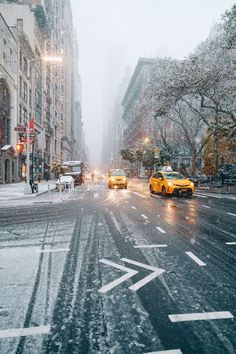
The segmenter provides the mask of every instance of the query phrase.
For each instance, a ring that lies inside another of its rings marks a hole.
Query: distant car
[[[127,189],[128,181],[124,170],[122,169],[114,169],[109,171],[108,180],[108,188],[123,188]]]
[[[168,195],[173,196],[180,196],[185,195],[189,197],[191,197],[194,191],[194,183],[181,174],[177,172],[167,172],[159,171],[154,173],[153,173],[149,181],[149,188],[151,193],[161,193],[163,197],[164,196]]]
[[[74,178],[71,176],[62,176],[59,178],[59,182],[62,182],[60,183],[64,182],[65,184],[65,188],[69,188],[69,187],[71,188],[74,184]]]

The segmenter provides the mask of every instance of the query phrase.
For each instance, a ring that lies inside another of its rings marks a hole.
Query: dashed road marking
[[[136,210],[137,208],[134,206],[132,206],[132,209]]]
[[[236,218],[236,214],[235,214],[228,212],[227,213],[228,215],[235,216]]]
[[[133,247],[136,248],[156,248],[169,247],[165,244],[161,244],[157,245],[158,244],[154,245],[138,245]]]
[[[198,194],[195,193],[196,198],[197,197],[204,198],[205,199],[209,197],[207,196],[206,196]]]
[[[175,349],[171,350],[167,350],[154,352],[143,353],[146,354],[182,354],[182,351],[179,349]]]
[[[141,214],[142,217],[147,220],[148,218],[145,214]]]
[[[184,252],[192,259],[200,266],[205,266],[207,265],[196,256],[191,252]]]
[[[39,250],[35,250],[35,252],[41,253],[45,253],[60,252],[67,252],[71,250],[68,248],[62,248],[60,249],[47,249]]]
[[[48,334],[50,330],[50,326],[48,324],[47,326],[43,326],[24,328],[11,329],[1,330],[0,333],[0,338],[8,338],[25,336],[32,335]]]
[[[132,191],[131,193],[132,193],[142,198],[146,198],[146,196],[141,194],[137,192]]]
[[[236,245],[236,242],[226,242],[227,245]]]
[[[191,321],[204,320],[224,319],[231,319],[235,317],[229,312],[227,311],[222,311],[220,312],[210,312],[198,313],[178,314],[168,315],[168,316],[172,323],[173,322]]]
[[[202,207],[210,209],[211,207],[206,205],[202,205]]]
[[[157,230],[162,233],[166,233],[167,232],[160,227],[156,227]]]

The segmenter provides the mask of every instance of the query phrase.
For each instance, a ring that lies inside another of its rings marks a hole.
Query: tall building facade
[[[81,95],[80,90],[75,86],[81,87],[78,72],[78,46],[76,37],[73,30],[70,0],[19,0],[17,1],[0,1],[0,12],[2,16],[2,21],[5,25],[4,32],[6,37],[11,35],[15,43],[15,50],[8,48],[9,56],[15,60],[9,59],[9,64],[15,62],[16,71],[14,80],[8,78],[8,82],[14,81],[16,97],[12,110],[9,114],[14,115],[14,119],[6,130],[11,129],[10,137],[0,144],[1,148],[9,143],[12,153],[16,143],[21,137],[21,133],[27,121],[34,119],[34,140],[31,146],[31,174],[48,173],[56,162],[70,160],[78,156],[81,149],[79,145],[82,138]],[[25,151],[18,158],[18,179],[24,177],[25,163]],[[1,173],[3,183],[14,181],[14,179],[8,178],[4,168]],[[9,46],[11,41],[4,38],[1,31],[0,40],[2,45]],[[45,60],[45,57],[53,57],[62,57],[63,62]],[[1,67],[9,67],[8,61],[1,56],[3,63]],[[5,166],[3,161],[1,166]]]

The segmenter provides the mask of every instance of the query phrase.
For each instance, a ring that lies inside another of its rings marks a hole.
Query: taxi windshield
[[[113,176],[125,176],[125,174],[124,170],[113,170],[115,171],[111,171],[110,175]]]
[[[163,173],[164,177],[167,179],[182,180],[186,179],[186,177],[179,173]]]

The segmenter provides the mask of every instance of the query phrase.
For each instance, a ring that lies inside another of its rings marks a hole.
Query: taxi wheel
[[[151,185],[149,187],[151,195],[152,194],[154,194],[154,192]]]
[[[167,196],[166,191],[166,189],[163,185],[162,190],[162,196],[165,197]]]

